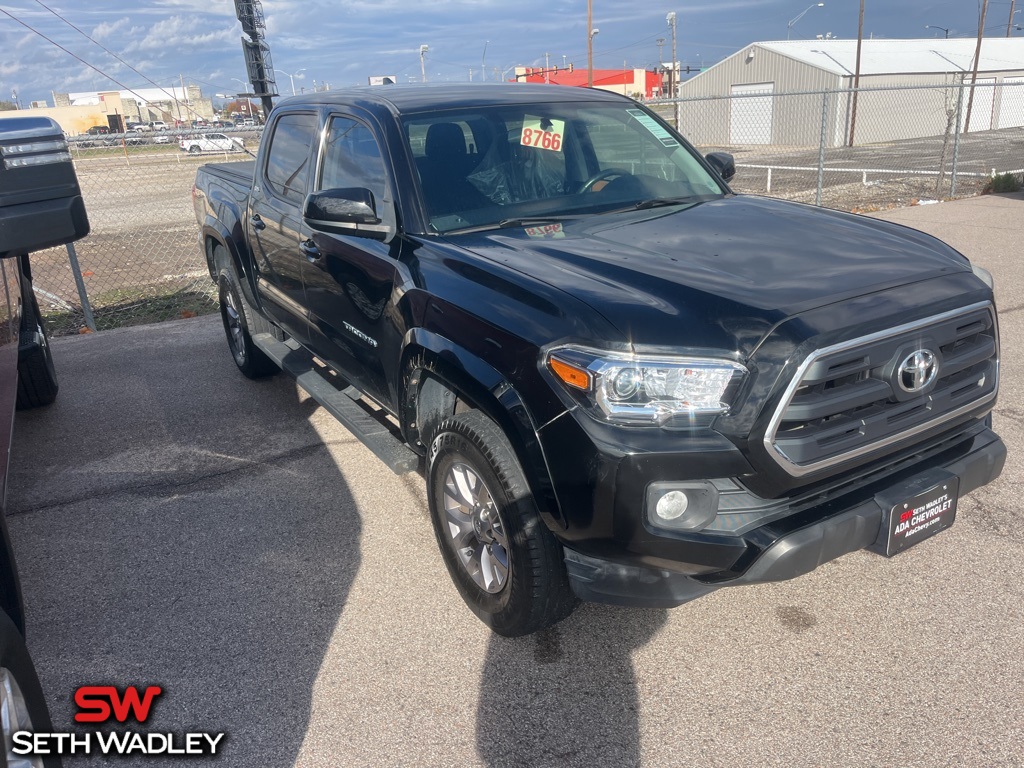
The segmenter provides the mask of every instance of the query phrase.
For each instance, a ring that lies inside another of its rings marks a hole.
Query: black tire
[[[197,145],[193,145],[189,147],[188,152],[190,154],[198,154],[201,152],[201,148]]]
[[[562,548],[542,520],[514,452],[499,427],[480,411],[467,411],[445,419],[435,432],[428,455],[427,480],[428,501],[435,534],[447,569],[469,608],[496,633],[508,637],[527,635],[561,621],[573,611],[577,602],[569,584]],[[472,504],[467,503],[466,489],[471,489]],[[471,550],[479,549],[475,560]],[[458,531],[459,545],[452,527]]]
[[[25,348],[25,352],[19,352],[18,375],[17,409],[22,410],[48,405],[55,401],[59,389],[49,341],[37,302],[29,284],[23,287],[23,309],[20,330],[20,344]]]
[[[24,704],[24,710],[19,709],[19,722],[9,724],[18,730],[30,731],[36,733],[52,733],[53,728],[41,686],[32,661],[23,639],[12,621],[4,612],[0,610],[0,685],[4,682],[3,677],[8,676],[8,682],[13,680],[17,685]],[[42,764],[47,768],[60,768],[62,762],[60,756],[41,756]],[[5,732],[0,743],[8,745],[8,739],[13,737],[13,731],[9,734]],[[0,764],[7,765],[12,755],[6,755]],[[22,719],[27,715],[28,723]]]
[[[220,311],[230,351],[238,369],[248,378],[259,379],[275,374],[280,370],[276,363],[253,343],[250,328],[258,333],[265,329],[259,326],[268,325],[265,320],[255,321],[256,314],[244,299],[233,266],[220,266],[218,281]],[[215,253],[215,259],[220,262],[219,254]]]

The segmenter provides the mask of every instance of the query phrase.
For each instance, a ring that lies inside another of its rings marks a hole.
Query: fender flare
[[[253,308],[261,307],[256,295],[246,262],[239,250],[235,239],[222,222],[211,214],[207,214],[201,228],[202,247],[211,278],[215,283],[218,279],[217,269],[213,257],[214,246],[219,245],[225,248],[239,278],[239,283],[243,291],[244,297]]]
[[[474,407],[482,411],[501,428],[515,452],[542,516],[552,530],[565,529],[566,523],[553,488],[550,472],[537,431],[537,426],[528,407],[513,385],[499,371],[470,351],[447,338],[422,328],[409,329],[404,341],[400,370],[399,413],[404,435],[409,444],[421,450],[425,450],[419,431],[418,398],[426,376],[436,380]],[[455,405],[454,400],[450,405],[453,413]]]

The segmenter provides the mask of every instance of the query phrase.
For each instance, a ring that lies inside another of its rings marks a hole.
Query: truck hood
[[[932,236],[888,222],[756,196],[733,196],[684,206],[590,217],[555,224],[463,235],[452,240],[481,256],[535,277],[588,304],[615,326],[627,341],[646,346],[718,348],[749,354],[771,329],[786,319],[816,308],[946,274],[971,270],[966,258]]]

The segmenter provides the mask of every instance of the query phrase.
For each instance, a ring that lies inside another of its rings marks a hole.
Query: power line
[[[173,94],[173,85],[170,93],[156,82],[135,68],[115,53],[97,41],[88,34],[71,22],[66,18],[48,6],[40,0],[35,0],[36,3],[52,14],[79,33],[91,42],[99,47],[146,81],[155,87],[159,89],[172,100],[178,103],[177,99]],[[197,110],[193,109],[188,103],[186,93],[182,93],[182,99],[185,103],[186,111],[190,111],[198,117],[202,117]],[[148,99],[143,99],[139,94],[132,90],[125,88],[140,98],[143,102],[148,103]],[[112,80],[114,79],[94,67],[94,69]],[[20,22],[26,27],[29,25]],[[61,49],[66,51],[68,49]],[[33,29],[32,31],[37,31]]]
[[[94,70],[98,73],[141,99],[145,101],[139,94],[113,77],[72,52],[47,36],[16,17],[4,8],[0,7],[0,11],[30,31],[38,35],[48,42],[57,47],[72,57]]]

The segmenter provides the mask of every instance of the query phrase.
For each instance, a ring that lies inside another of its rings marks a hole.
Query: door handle
[[[250,223],[255,231],[261,231],[266,228],[266,224],[258,214],[254,214],[250,219]]]
[[[319,249],[315,244],[312,239],[308,239],[299,243],[300,249],[309,262],[318,266],[322,264],[323,258]]]

